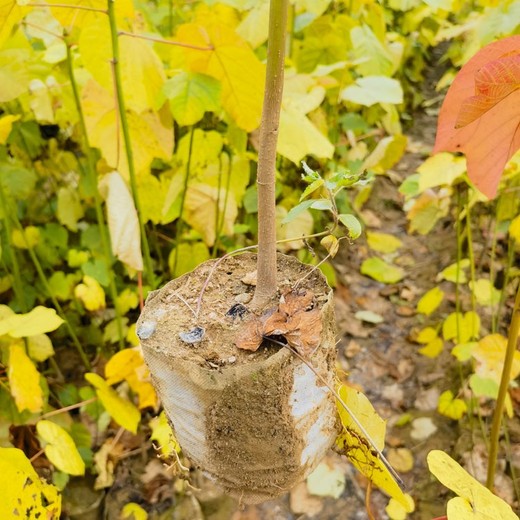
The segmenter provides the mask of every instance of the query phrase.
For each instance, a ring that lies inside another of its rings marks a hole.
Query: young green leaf
[[[404,271],[400,268],[387,263],[378,257],[373,257],[365,260],[361,266],[361,273],[383,283],[390,284],[396,283],[404,278]]]
[[[339,214],[338,219],[348,230],[349,237],[353,240],[357,239],[361,235],[362,229],[361,224],[355,216],[351,214]]]

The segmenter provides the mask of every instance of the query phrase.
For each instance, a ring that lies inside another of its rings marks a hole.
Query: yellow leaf
[[[419,180],[419,192],[425,191],[426,189],[442,185],[452,185],[455,180],[466,171],[466,161],[465,157],[459,157],[447,152],[441,152],[425,160],[417,170],[420,175]]]
[[[401,503],[393,498],[391,498],[385,510],[391,520],[406,520],[408,513],[414,512],[415,508],[415,504],[412,497],[408,494],[404,494],[408,503],[408,507],[404,508]]]
[[[438,409],[439,413],[454,420],[458,420],[465,414],[467,410],[467,406],[465,402],[461,399],[455,398],[452,392],[448,390],[442,393],[439,398],[438,405]]]
[[[512,239],[517,243],[515,244],[520,244],[520,215],[519,215],[513,219],[510,224],[509,229],[509,234]],[[0,122],[1,124],[1,119]]]
[[[122,131],[118,122],[113,94],[97,84],[94,80],[89,80],[82,91],[82,102],[86,123],[92,146],[99,148],[108,165],[121,172],[128,178],[128,168]],[[127,117],[134,158],[135,169],[138,174],[147,171],[153,159],[158,158],[169,160],[173,146],[173,137],[171,116],[163,112],[147,112],[140,114],[128,108]]]
[[[441,338],[436,337],[423,347],[418,350],[418,352],[425,356],[430,358],[434,358],[438,356],[442,352],[444,344]]]
[[[189,70],[209,75],[221,81],[222,87],[222,104],[224,108],[231,116],[239,127],[247,131],[251,131],[257,128],[260,124],[265,78],[265,67],[256,56],[247,43],[235,33],[231,27],[220,24],[210,17],[205,20],[204,26],[193,23],[181,25],[178,30],[175,39],[180,42],[212,49],[204,51],[184,48],[184,56]]]
[[[136,503],[131,502],[126,504],[121,511],[120,520],[148,520],[148,513],[140,506]]]
[[[222,233],[230,235],[233,233],[233,225],[237,216],[237,208],[234,197],[227,197],[227,205],[226,202],[226,191],[223,189],[218,190],[217,188],[200,183],[194,183],[189,185],[186,195],[185,202],[184,213],[183,217],[189,225],[201,234],[205,243],[210,247],[214,244],[216,236],[216,223],[215,219],[217,203],[218,201],[219,207],[220,219],[222,223]]]
[[[4,44],[9,38],[14,27],[22,20],[26,13],[30,11],[29,7],[20,4],[15,0],[8,0],[10,1],[0,3],[0,20],[2,20],[2,24],[0,26],[0,48],[3,48]]]
[[[267,40],[268,32],[269,8],[269,0],[261,0],[254,3],[251,10],[248,13],[237,28],[237,33],[248,42],[250,43],[253,48],[256,48]]]
[[[417,343],[425,344],[429,343],[437,337],[437,332],[434,328],[430,327],[426,327],[420,331],[416,339]]]
[[[92,373],[87,373],[84,378],[95,387],[98,397],[108,413],[119,425],[135,434],[141,417],[139,410],[129,401],[119,396],[115,390],[111,388],[103,378],[96,374]]]
[[[436,193],[431,190],[426,190],[417,198],[412,206],[408,211],[407,218],[410,222],[409,232],[416,231],[423,235],[428,234],[433,228],[439,219],[447,215],[450,205],[451,200],[446,190]]]
[[[370,445],[365,435],[343,406],[338,401],[337,406],[343,428],[343,432],[338,436],[336,443],[353,465],[375,485],[387,494],[398,501],[404,508],[409,509],[409,503],[399,485]],[[384,440],[386,428],[386,423],[376,412],[364,394],[342,384],[338,389],[338,393],[343,401],[371,438],[377,449],[382,450],[384,446]]]
[[[152,441],[156,441],[159,448],[163,456],[170,456],[175,451],[180,454],[181,449],[174,435],[164,411],[161,411],[160,415],[150,420],[149,425],[152,431],[150,438]]]
[[[444,292],[438,287],[434,287],[422,296],[417,305],[417,311],[428,316],[434,312],[438,307],[441,303],[444,297]]]
[[[30,58],[30,54],[27,49],[7,49],[0,51],[0,103],[8,102],[16,98],[27,91],[31,79],[30,70],[27,64]],[[4,23],[0,27],[0,36],[3,31]]]
[[[462,362],[466,361],[470,359],[473,351],[478,344],[477,342],[471,342],[467,343],[456,344],[451,351],[451,354],[455,357]]]
[[[307,117],[307,116],[294,108],[291,107],[282,109],[280,116],[279,135],[277,147],[278,153],[286,157],[297,164],[307,155],[314,155],[321,158],[331,158],[334,151],[334,147],[325,135],[320,132]]]
[[[59,470],[72,475],[84,475],[85,471],[85,465],[80,455],[72,438],[67,431],[60,426],[48,420],[40,420],[36,425],[38,435],[47,443],[44,447],[45,453],[50,462]]]
[[[139,348],[122,350],[111,357],[105,367],[105,375],[108,385],[113,385],[126,379],[131,388],[138,396],[140,409],[157,406],[157,397],[154,389],[150,381],[150,375]]]
[[[136,292],[135,292],[128,287],[121,292],[117,296],[115,305],[118,310],[122,316],[126,315],[129,310],[137,308],[139,302],[139,298]]]
[[[22,412],[26,409],[33,413],[41,412],[43,405],[43,392],[40,383],[40,374],[31,360],[25,353],[23,346],[16,344],[11,344],[9,348],[9,360],[8,375],[11,394],[15,401],[18,411]]]
[[[307,478],[307,489],[311,495],[326,497],[327,496],[337,499],[341,496],[345,488],[346,481],[345,476],[344,469],[332,464],[321,462]]]
[[[443,324],[443,336],[446,341],[453,339],[458,343],[468,343],[472,338],[477,338],[480,330],[480,319],[479,315],[472,311],[470,311],[464,314],[455,312],[448,315]]]
[[[477,346],[472,351],[472,356],[477,362],[475,369],[475,373],[482,378],[487,379],[491,379],[499,385],[501,377],[507,345],[507,338],[499,334],[492,334],[486,336],[479,341]],[[514,380],[520,373],[520,352],[515,350],[513,361],[510,380]]]
[[[489,280],[485,279],[477,279],[474,284],[471,280],[469,283],[470,288],[474,294],[477,301],[480,305],[487,306],[493,306],[497,305],[500,300],[501,292],[494,287]]]
[[[396,471],[404,473],[409,472],[413,469],[414,465],[414,459],[412,451],[406,448],[393,448],[388,451],[388,455],[387,457],[389,462]]]
[[[63,187],[58,190],[57,201],[57,211],[56,215],[60,223],[62,224],[72,231],[77,232],[77,222],[83,217],[84,211],[77,190],[70,187]]]
[[[160,106],[161,90],[166,78],[162,64],[149,42],[142,39],[122,35],[119,39],[120,47],[120,68],[122,85],[127,107],[138,113],[151,109],[157,110]],[[85,67],[99,84],[110,92],[113,88],[113,73],[111,64],[112,54],[112,47],[108,19],[93,22],[82,27],[79,38],[79,49]]]
[[[143,271],[143,264],[141,250],[141,238],[137,213],[132,196],[125,182],[119,173],[115,171],[104,176],[99,183],[99,191],[106,201],[108,217],[108,224],[110,235],[113,255],[133,269],[139,271]]]
[[[0,447],[0,489],[2,489],[2,500],[0,500],[0,519],[26,519],[59,520],[61,511],[61,498],[56,487],[42,481],[21,449]]]
[[[40,334],[29,337],[27,340],[28,352],[31,359],[38,362],[42,362],[46,360],[50,357],[54,355],[54,350],[50,338],[45,334]]]
[[[0,120],[0,144],[5,144],[10,133],[12,129],[12,126],[14,122],[20,119],[21,115],[13,115],[9,114],[1,117]],[[1,19],[1,14],[0,17]],[[1,41],[1,36],[0,39]]]
[[[326,249],[329,254],[333,257],[337,254],[339,247],[339,242],[337,238],[333,235],[326,235],[320,242],[321,245]]]
[[[368,245],[372,250],[377,251],[383,253],[393,253],[402,246],[402,241],[396,237],[390,234],[383,233],[377,232],[367,231],[367,239]]]
[[[76,285],[74,292],[76,298],[80,299],[87,310],[92,311],[96,311],[105,308],[105,294],[103,289],[99,283],[93,278],[87,275],[83,276],[83,283]]]
[[[35,247],[39,243],[40,239],[40,231],[38,227],[32,226],[28,226],[22,230],[17,229],[13,229],[11,237],[12,244],[16,247],[22,249],[27,249]]]
[[[429,452],[427,460],[430,471],[442,484],[456,493],[459,497],[448,501],[447,512],[449,520],[487,520],[491,519],[510,520],[518,520],[518,516],[513,513],[511,507],[481,484],[470,475],[455,461],[444,452],[439,450],[434,450]]]
[[[462,284],[468,282],[467,276],[464,270],[468,268],[470,264],[469,259],[461,259],[459,263],[452,264],[443,270],[439,275],[441,280],[444,279],[451,282],[456,283]]]
[[[72,6],[69,8],[52,8],[52,4],[64,4],[59,0],[49,0],[53,16],[70,32],[73,27],[82,28],[95,22],[102,24],[106,22],[106,14],[101,12],[89,11],[88,9],[106,10],[107,6],[105,0],[67,0],[66,4]],[[119,23],[119,27],[125,20],[134,18],[134,9],[132,0],[118,0],[115,4],[115,13]],[[74,8],[77,5],[79,9]]]
[[[14,338],[27,337],[33,336],[56,330],[65,321],[58,316],[55,310],[41,306],[37,306],[27,314],[11,314],[0,320],[0,335],[7,334]]]

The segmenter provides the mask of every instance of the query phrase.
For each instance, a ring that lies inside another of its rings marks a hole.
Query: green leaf
[[[72,188],[63,187],[58,190],[57,200],[58,198],[57,207],[57,217],[60,223],[66,226],[70,231],[77,232],[77,222],[83,217],[84,213],[83,207],[81,204],[77,190],[73,190]]]
[[[309,185],[306,187],[300,198],[300,202],[306,198],[315,191],[319,189],[325,182],[324,179],[319,179],[314,181]]]
[[[219,81],[212,77],[201,73],[181,72],[165,82],[163,89],[164,94],[170,102],[170,107],[174,118],[181,126],[193,125],[201,120],[205,112],[216,111],[220,108],[220,103],[221,86]]]
[[[380,315],[372,311],[364,310],[366,311],[359,311],[355,313],[355,318],[361,321],[374,324],[382,323],[385,319]]]
[[[0,180],[3,189],[15,199],[27,199],[33,191],[37,180],[36,174],[32,171],[21,167],[5,163],[0,163]]]
[[[434,312],[439,306],[443,300],[444,296],[444,292],[438,287],[434,287],[422,296],[417,305],[417,312],[424,314],[428,316]]]
[[[373,257],[365,260],[361,266],[361,273],[370,277],[382,283],[389,284],[397,283],[404,278],[404,271],[400,268],[387,263],[377,257]]]
[[[402,241],[393,235],[379,232],[367,231],[367,241],[368,245],[372,250],[383,253],[393,253],[402,246]]]
[[[362,78],[358,78],[354,84],[347,87],[341,91],[340,98],[345,101],[348,101],[369,107],[377,103],[382,103],[399,104],[403,102],[403,91],[400,82],[394,79],[383,76],[369,76]]]
[[[472,358],[472,353],[477,346],[478,346],[478,342],[470,342],[466,343],[462,343],[458,344],[451,349],[451,354],[461,362],[467,361]]]
[[[50,462],[60,470],[71,475],[84,475],[85,471],[85,465],[79,453],[73,440],[66,430],[51,421],[45,420],[40,420],[36,425],[38,435],[47,443],[44,448],[46,455]]]
[[[294,220],[298,215],[302,213],[309,208],[317,201],[313,199],[312,200],[308,200],[300,202],[299,204],[291,209],[283,219],[281,223],[283,224],[287,224]]]
[[[200,264],[210,258],[210,256],[208,247],[202,242],[195,242],[193,243],[182,243],[171,251],[168,260],[169,269],[173,277],[177,277],[194,269]],[[175,268],[175,259],[177,256],[177,263]]]
[[[348,229],[349,237],[353,240],[357,239],[361,235],[362,229],[361,224],[355,216],[351,214],[338,214],[338,220]]]

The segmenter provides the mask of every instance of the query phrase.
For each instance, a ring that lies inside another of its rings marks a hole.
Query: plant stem
[[[123,91],[120,67],[120,57],[118,35],[115,11],[114,0],[108,0],[108,13],[112,45],[114,78],[119,116],[124,141],[132,194],[137,214],[141,236],[145,268],[147,280],[152,289],[156,287],[156,282],[153,267],[146,231],[142,217],[142,213],[138,193],[136,175],[133,156],[133,150],[130,136]]]
[[[514,356],[517,350],[517,344],[520,331],[520,282],[517,291],[510,324],[508,340],[496,404],[493,414],[492,424],[490,438],[490,448],[488,460],[488,466],[486,486],[492,491],[494,486],[494,481],[499,442],[500,431],[507,393],[511,376],[511,372]]]
[[[275,296],[277,288],[276,241],[276,219],[275,174],[276,152],[284,76],[285,41],[287,22],[288,0],[271,0],[270,7],[268,45],[265,89],[260,132],[260,146],[258,162],[257,184],[258,194],[258,237],[259,247],[257,263],[257,284],[252,302],[252,306],[256,308],[262,308]]]
[[[15,211],[11,212],[14,222],[22,237],[26,245],[27,250],[37,272],[39,278],[60,317],[62,318],[72,340],[79,354],[82,361],[87,369],[91,369],[91,366],[82,345],[74,331],[57,299],[54,294],[41,265],[32,247],[29,243],[26,237],[24,228],[18,218]],[[4,195],[0,185],[0,193],[2,193],[2,205],[5,201]],[[7,206],[3,206],[4,211],[8,210]]]
[[[109,277],[109,289],[111,298],[113,302],[116,314],[116,321],[118,332],[120,349],[124,349],[124,342],[123,327],[120,313],[116,305],[117,299],[117,290],[115,282],[113,269],[114,259],[111,248],[103,212],[101,199],[97,185],[97,176],[84,115],[80,100],[79,91],[74,72],[71,48],[68,42],[66,42],[67,60],[67,69],[70,81],[79,121],[83,144],[87,160],[87,173],[88,181],[93,191],[96,215],[100,234],[101,241],[104,253],[109,265],[108,273]]]
[[[185,175],[180,207],[176,233],[176,244],[172,275],[175,277],[177,268],[179,247],[183,228],[183,215],[190,174],[194,134],[195,127],[192,124],[190,131],[190,137],[188,153],[188,158],[186,166],[186,171]]]

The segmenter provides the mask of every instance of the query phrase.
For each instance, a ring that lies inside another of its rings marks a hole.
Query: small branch
[[[257,264],[257,284],[252,302],[253,307],[262,308],[275,296],[277,288],[276,242],[276,216],[275,175],[276,153],[281,105],[283,92],[285,47],[288,5],[288,0],[271,0],[270,6],[268,45],[265,89],[260,130],[260,145],[258,161],[257,186],[258,194],[258,226],[259,248]]]
[[[77,10],[83,10],[93,12],[103,13],[104,14],[108,14],[108,11],[103,9],[84,6],[79,5],[75,4],[76,5],[64,4],[59,4],[51,3],[53,4],[41,3],[30,3],[25,5],[25,7],[35,7],[58,8],[67,8]]]
[[[511,371],[515,354],[517,350],[517,345],[520,332],[520,282],[517,290],[509,331],[508,340],[497,400],[496,405],[494,410],[490,438],[490,448],[488,460],[488,467],[486,484],[487,488],[493,491],[496,465],[499,445],[499,441],[501,426],[508,389],[511,377]]]
[[[174,41],[156,37],[143,35],[120,30],[117,35],[131,37],[145,40],[157,43],[182,47],[196,50],[205,51],[210,51],[214,50],[214,47],[210,45],[205,47]]]
[[[38,420],[41,420],[73,410],[92,403],[98,400],[96,396],[76,404],[72,405],[48,412],[42,415]]]
[[[137,213],[142,243],[143,253],[147,280],[151,287],[155,288],[156,282],[146,231],[143,220],[139,196],[138,192],[132,145],[126,111],[120,68],[120,57],[117,26],[115,11],[115,0],[108,0],[108,12],[112,44],[113,64],[115,78],[115,85],[117,97],[117,107],[124,141],[129,174],[132,194]]]

